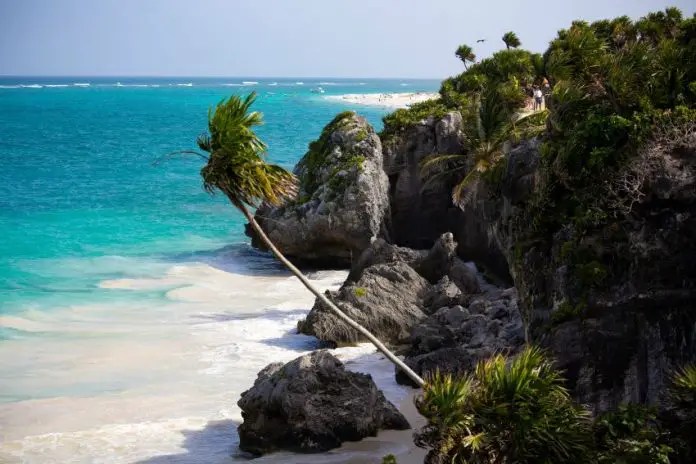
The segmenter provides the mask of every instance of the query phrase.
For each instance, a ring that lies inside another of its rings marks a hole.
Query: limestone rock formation
[[[310,144],[309,150],[296,166],[295,173],[300,180],[300,194],[296,200],[280,207],[261,206],[256,213],[255,218],[277,247],[288,257],[297,261],[333,266],[350,264],[369,245],[372,238],[380,235],[389,210],[388,189],[388,179],[382,168],[382,147],[379,137],[365,119],[352,112],[345,112],[340,114],[326,127],[318,140]],[[266,249],[251,228],[247,226],[247,234],[252,237],[252,245],[261,249]]]
[[[446,183],[436,184],[425,188],[420,171],[420,162],[426,157],[436,153],[449,154],[462,152],[464,145],[461,113],[452,112],[438,120],[432,117],[427,118],[384,141],[384,169],[389,177],[391,208],[391,239],[398,245],[419,249],[429,249],[438,237],[451,229],[450,213],[455,213],[456,209],[451,207],[451,186]]]
[[[486,292],[472,297],[466,307],[459,305],[442,307],[414,328],[409,338],[410,347],[407,352],[405,362],[417,373],[422,376],[434,373],[437,369],[442,373],[463,374],[475,368],[477,362],[485,359],[498,352],[515,353],[524,343],[524,327],[517,304],[517,294],[514,288],[507,289],[492,289]],[[413,384],[402,372],[398,371],[396,375],[398,383]]]
[[[394,263],[373,265],[364,270],[357,282],[346,282],[338,292],[327,292],[327,296],[350,317],[362,325],[382,341],[396,343],[409,335],[411,328],[426,317],[420,306],[424,295],[430,289],[430,284],[406,263],[399,261]],[[321,340],[339,345],[352,344],[366,340],[361,334],[338,318],[332,311],[317,300],[306,319],[298,323],[298,332],[315,336]]]
[[[238,402],[244,422],[238,428],[241,449],[257,456],[279,450],[286,450],[308,453],[323,452],[339,446],[346,441],[357,441],[369,436],[375,436],[379,430],[388,429],[405,430],[411,427],[400,412],[387,400],[369,375],[347,371],[342,363],[326,350],[320,350],[300,357],[286,364],[272,363],[260,372],[252,388],[244,392]]]

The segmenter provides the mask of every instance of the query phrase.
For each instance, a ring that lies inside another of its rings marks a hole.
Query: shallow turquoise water
[[[328,94],[392,91],[434,91],[439,84],[435,81],[303,79],[305,85],[297,85],[298,79],[241,79],[5,78],[0,80],[0,156],[4,164],[0,174],[0,257],[0,314],[113,297],[113,293],[96,287],[100,280],[136,275],[148,270],[127,268],[128,261],[118,258],[148,256],[164,261],[178,254],[209,250],[244,241],[241,216],[221,198],[212,198],[201,190],[198,160],[177,159],[153,167],[153,161],[170,151],[194,147],[195,137],[205,129],[207,108],[232,93],[259,92],[257,108],[265,114],[266,125],[259,129],[273,161],[291,168],[336,112],[346,109],[347,105],[323,100],[309,90],[322,82]],[[385,108],[354,107],[379,128]],[[17,330],[5,327],[0,337],[17,336]],[[243,81],[259,81],[258,85],[237,87]],[[77,83],[90,83],[89,87],[73,85]]]
[[[257,109],[265,113],[267,124],[258,130],[269,146],[270,160],[291,168],[337,112],[354,108],[379,128],[386,109],[328,101],[309,91],[321,81],[328,94],[433,91],[439,84],[434,81],[303,79],[304,85],[295,84],[300,79],[56,79],[0,78],[0,281],[0,462],[132,463],[155,457],[172,456],[160,462],[229,463],[237,442],[236,425],[242,420],[236,402],[268,362],[288,361],[316,347],[316,339],[295,333],[296,325],[313,304],[313,296],[268,256],[251,249],[243,232],[243,219],[222,197],[212,198],[202,191],[198,160],[181,158],[154,166],[152,162],[172,151],[194,147],[195,138],[205,129],[208,106],[235,92],[259,91]],[[390,366],[367,347],[336,349],[336,355],[359,360],[348,367],[370,373],[391,402],[408,397],[406,389],[395,384]],[[346,277],[342,270],[310,275],[319,288],[337,288]],[[203,433],[202,448],[192,448],[185,437]],[[241,87],[242,80],[260,83]],[[294,462],[282,457],[270,462]],[[395,450],[378,450],[378,457]],[[220,433],[219,420],[228,425]]]

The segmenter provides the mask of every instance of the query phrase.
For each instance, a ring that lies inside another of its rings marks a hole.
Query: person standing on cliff
[[[542,91],[539,87],[535,87],[533,92],[534,98],[534,111],[540,110],[542,105],[543,97]]]

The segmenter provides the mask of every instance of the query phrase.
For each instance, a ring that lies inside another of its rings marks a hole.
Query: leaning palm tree
[[[459,46],[455,52],[455,55],[464,63],[465,69],[468,69],[468,63],[472,63],[476,60],[476,56],[473,52],[471,47],[463,44]]]
[[[418,375],[397,357],[379,340],[365,328],[350,318],[313,285],[309,281],[275,246],[257,222],[248,207],[256,207],[261,203],[280,206],[284,201],[297,197],[297,177],[279,166],[267,163],[265,158],[266,146],[252,129],[263,123],[261,112],[249,112],[257,94],[252,93],[243,99],[235,95],[220,102],[215,109],[209,111],[208,133],[197,138],[197,145],[203,153],[189,150],[173,153],[177,154],[194,154],[206,160],[206,164],[201,171],[205,190],[213,195],[217,191],[222,192],[237,209],[241,211],[258,235],[277,258],[325,305],[347,324],[360,332],[371,342],[392,362],[421,387],[424,382]]]
[[[489,88],[474,97],[471,107],[465,118],[465,152],[460,154],[436,154],[426,157],[421,163],[421,174],[426,180],[423,188],[427,188],[435,183],[454,178],[458,180],[452,190],[452,202],[463,209],[473,200],[476,185],[481,181],[483,174],[492,170],[503,160],[505,143],[515,137],[518,130],[523,129],[531,135],[538,133],[544,128],[543,124],[533,124],[537,120],[545,117],[545,113],[533,113],[522,115],[511,112],[497,88]]]
[[[520,47],[521,43],[521,42],[517,36],[514,32],[510,31],[510,32],[505,33],[502,38],[502,39],[505,44],[507,49]]]

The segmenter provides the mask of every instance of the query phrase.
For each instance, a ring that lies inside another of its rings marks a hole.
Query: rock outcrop
[[[461,113],[452,112],[439,119],[430,117],[408,127],[384,141],[384,169],[389,177],[391,209],[391,228],[390,232],[393,242],[399,245],[419,249],[429,248],[441,234],[451,230],[450,216],[457,211],[451,205],[451,185],[443,182],[424,187],[420,166],[421,161],[428,156],[436,153],[447,154],[461,153],[464,148]]]
[[[309,150],[297,165],[295,173],[300,180],[300,192],[297,199],[280,207],[261,206],[256,213],[255,218],[281,252],[297,261],[331,266],[348,265],[369,245],[372,238],[378,236],[384,228],[384,218],[389,216],[388,179],[382,168],[382,147],[379,137],[365,119],[352,112],[340,113],[326,128],[318,140],[310,144]],[[266,248],[248,225],[247,234],[252,237],[252,245],[261,249]]]
[[[362,325],[382,341],[397,343],[409,335],[411,328],[426,317],[420,306],[424,295],[430,289],[430,284],[406,263],[398,261],[393,263],[373,265],[364,270],[357,282],[347,282],[336,292],[327,292],[328,298],[332,301],[351,318]],[[338,318],[338,317],[318,299],[306,319],[298,323],[298,331],[337,345],[344,345],[367,341],[361,334]]]
[[[377,337],[394,345],[408,338],[412,328],[425,318],[432,306],[453,292],[457,293],[457,301],[464,296],[480,292],[480,285],[475,272],[456,256],[456,243],[450,233],[444,233],[430,250],[412,250],[391,245],[380,239],[375,240],[356,261],[344,285],[336,292],[327,292],[327,297],[352,318],[372,332]],[[350,344],[366,341],[363,336],[340,320],[332,311],[317,300],[306,319],[298,323],[298,331],[337,345]],[[441,280],[446,278],[451,288],[442,288]],[[430,282],[438,284],[435,288]]]
[[[543,233],[533,232],[532,204],[537,205],[549,172],[541,169],[537,141],[525,141],[510,152],[498,192],[493,194],[484,183],[475,194],[476,200],[465,212],[457,234],[466,249],[488,246],[487,255],[498,250],[505,256],[518,293],[529,341],[548,349],[568,378],[575,397],[598,412],[614,409],[622,402],[656,403],[675,369],[696,359],[696,149],[696,131],[690,127],[646,145],[602,185],[601,192],[605,218],[598,226],[578,226],[577,219],[569,218]],[[544,220],[559,221],[547,216]]]
[[[487,210],[463,211],[452,204],[451,193],[454,183],[446,180],[426,185],[422,177],[420,165],[424,158],[434,154],[461,154],[465,148],[462,117],[459,112],[453,111],[438,119],[430,117],[407,127],[383,141],[384,165],[390,184],[391,223],[390,236],[396,245],[415,248],[429,248],[441,234],[451,230],[459,245],[458,253],[461,258],[475,261],[506,282],[511,283],[507,262],[503,250],[489,240],[488,219],[499,217],[497,202],[485,204]],[[487,197],[482,193],[481,198]]]
[[[515,228],[510,241],[517,244],[510,258],[516,285],[525,304],[525,312],[532,340],[550,349],[568,376],[576,397],[599,412],[613,409],[623,402],[658,403],[674,371],[684,365],[696,361],[696,126],[678,127],[645,145],[603,186],[606,197],[604,203],[611,213],[600,225],[581,230],[577,224],[569,221],[548,238],[524,248]]]
[[[467,303],[441,307],[425,320],[413,329],[408,341],[410,345],[405,359],[405,363],[421,376],[426,376],[438,370],[443,373],[463,374],[471,371],[479,361],[486,359],[496,353],[516,353],[524,343],[524,327],[517,304],[517,294],[514,288],[507,289],[490,289],[485,293],[471,297]],[[411,380],[401,372],[397,370],[396,378],[399,383],[412,385]],[[448,295],[440,293],[440,297],[444,299]],[[456,299],[452,299],[450,303],[457,303]],[[446,288],[451,289],[451,281]]]
[[[357,441],[369,436],[375,436],[379,430],[388,429],[405,430],[411,427],[400,412],[386,399],[369,375],[347,371],[341,362],[327,351],[321,350],[302,356],[284,365],[280,363],[271,364],[261,371],[252,388],[243,393],[238,403],[244,421],[238,428],[241,449],[257,456],[279,450],[287,450],[306,453],[324,452],[337,447],[346,441]]]

